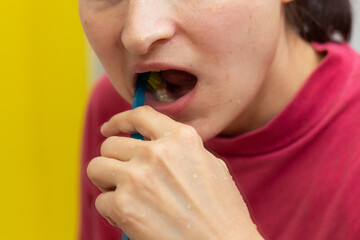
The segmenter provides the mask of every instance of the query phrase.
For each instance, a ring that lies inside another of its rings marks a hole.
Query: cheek
[[[85,34],[88,39],[90,38],[91,39],[95,34],[96,33],[92,31],[95,20],[93,16],[94,16],[91,9],[86,2],[86,0],[79,0],[79,14],[81,23]]]
[[[191,32],[190,36],[197,36],[192,40],[197,43],[201,43],[203,47],[201,51],[205,52],[211,48],[214,57],[220,57],[215,55],[216,53],[228,56],[234,55],[239,56],[244,56],[248,54],[253,55],[254,52],[258,52],[262,48],[266,47],[266,43],[273,44],[274,40],[278,38],[279,25],[280,21],[280,5],[277,0],[258,0],[246,1],[240,0],[236,1],[233,0],[229,1],[220,1],[223,3],[218,7],[209,9],[204,7],[204,12],[200,15],[198,11],[191,12],[192,18],[196,20],[196,24],[192,27],[188,23]]]
[[[214,10],[207,15],[203,14],[198,21],[202,30],[198,37],[194,42],[198,41],[197,45],[202,46],[200,55],[205,56],[202,61],[204,65],[209,66],[206,73],[209,80],[214,76],[221,76],[217,81],[213,80],[209,83],[214,90],[223,87],[218,84],[227,85],[228,93],[226,96],[222,96],[223,103],[227,101],[242,101],[241,107],[247,105],[255,95],[261,86],[274,58],[278,45],[282,21],[281,12],[281,4],[276,0],[271,0],[233,1],[227,1],[228,4],[218,10]]]
[[[112,9],[105,11],[97,10],[96,8],[92,9],[89,7],[80,8],[80,16],[84,31],[89,42],[111,80],[116,82],[115,88],[126,98],[129,98],[124,81],[120,81],[120,79],[124,79],[124,75],[126,66],[124,62],[124,58],[118,56],[124,56],[124,50],[119,43],[122,25],[121,12],[116,9],[112,10]]]
[[[80,4],[79,10],[80,14],[80,18],[82,23],[83,28],[87,38],[93,49],[101,61],[105,60],[116,52],[115,48],[118,48],[118,42],[120,38],[121,30],[121,20],[115,10],[102,10],[95,6],[93,6],[89,3],[88,5],[84,4]],[[113,16],[117,14],[118,18]],[[118,20],[115,23],[114,19]]]
[[[101,56],[104,51],[106,52],[110,45],[109,43],[111,42],[112,37],[111,33],[106,30],[106,28],[104,28],[100,22],[102,22],[102,18],[93,14],[89,13],[90,14],[84,14],[82,21],[84,32],[89,42],[99,57]]]

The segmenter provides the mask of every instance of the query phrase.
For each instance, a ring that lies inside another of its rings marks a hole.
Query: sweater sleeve
[[[109,80],[106,76],[103,76],[95,87],[90,97],[85,118],[82,140],[82,150],[80,170],[80,210],[79,239],[84,240],[100,240],[121,239],[121,231],[117,228],[110,225],[97,211],[95,207],[95,201],[97,197],[101,192],[94,186],[88,177],[86,171],[87,166],[91,159],[100,155],[100,148],[101,144],[105,139],[100,133],[100,126],[115,114],[130,108],[130,107],[118,94],[112,86]]]

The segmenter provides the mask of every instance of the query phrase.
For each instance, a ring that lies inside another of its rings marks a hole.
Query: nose
[[[149,52],[150,49],[155,46],[158,42],[171,39],[175,33],[175,26],[171,18],[170,8],[167,5],[167,1],[151,0],[133,0],[129,2],[127,14],[121,36],[121,40],[125,48],[130,52],[136,55],[143,55]]]

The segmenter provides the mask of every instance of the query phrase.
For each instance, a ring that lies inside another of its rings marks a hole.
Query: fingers
[[[120,194],[117,192],[114,191],[102,193],[98,196],[95,202],[95,206],[98,212],[112,225],[121,228],[124,232],[124,226],[130,222],[128,215],[134,215],[134,213],[139,213],[137,212],[142,211],[137,208],[132,207],[134,206],[129,205],[129,199],[126,194]]]
[[[106,123],[102,126],[101,131],[103,135],[107,137],[119,134],[120,133],[132,133],[137,132],[141,133],[144,137],[149,139],[154,140],[158,139],[164,136],[167,132],[175,127],[178,123],[173,120],[165,115],[155,111],[155,110],[148,106],[144,106],[138,108],[120,113],[114,116]]]
[[[135,139],[124,137],[111,136],[104,141],[101,146],[101,155],[105,157],[112,158],[122,161],[129,161],[135,154],[139,148],[145,144],[145,142],[137,139]]]
[[[119,182],[122,182],[122,180],[125,176],[125,172],[127,167],[125,163],[111,158],[101,157],[97,157],[92,160],[89,164],[87,168],[87,174],[92,182],[103,192],[110,191],[114,190]]]
[[[111,225],[116,226],[116,219],[113,219],[111,207],[114,206],[114,200],[116,196],[116,193],[112,191],[110,192],[101,193],[97,198],[95,202],[95,206],[98,212],[105,218],[106,218]]]

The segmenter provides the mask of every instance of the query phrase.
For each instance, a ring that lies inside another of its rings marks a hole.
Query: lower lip
[[[153,99],[152,95],[145,98],[145,104],[150,106],[156,110],[157,111],[169,116],[174,117],[175,117],[181,114],[190,104],[195,95],[197,88],[197,83],[194,88],[189,92],[180,98],[173,102],[167,103],[162,103]],[[152,93],[146,92],[146,95],[150,95]]]

